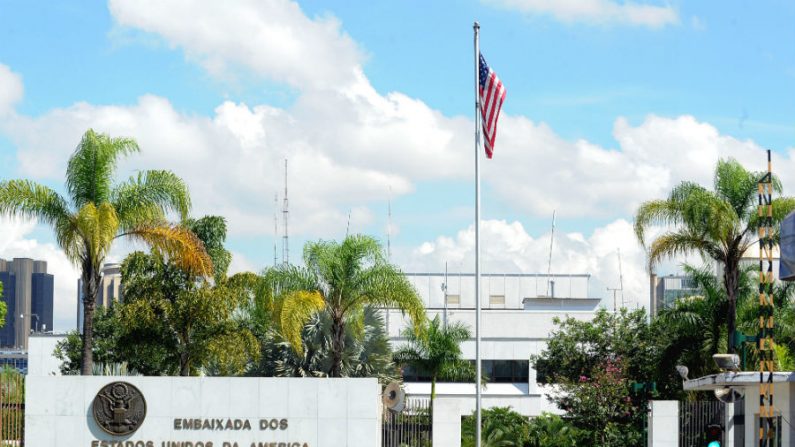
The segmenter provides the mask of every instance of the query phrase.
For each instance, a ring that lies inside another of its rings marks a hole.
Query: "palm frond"
[[[186,219],[191,206],[188,190],[183,180],[169,171],[151,170],[138,173],[113,189],[110,200],[116,209],[122,230],[127,230],[145,224],[164,221],[166,212],[173,211],[177,212],[182,220]]]
[[[93,265],[100,265],[105,256],[110,249],[113,240],[117,234],[119,224],[117,216],[112,205],[106,202],[97,207],[92,202],[88,202],[77,212],[75,226],[81,235],[89,252],[87,254]]]
[[[38,219],[44,223],[55,224],[69,219],[70,215],[68,203],[61,196],[52,189],[28,180],[10,180],[0,182],[0,213],[15,217],[32,218]]]
[[[112,181],[119,158],[140,150],[137,144],[132,138],[114,138],[105,134],[97,133],[90,128],[83,136],[69,160],[67,167],[66,180],[66,185],[73,202],[79,208],[90,202],[101,203],[110,201],[112,190]]]
[[[76,228],[75,221],[66,200],[52,189],[28,180],[11,180],[0,182],[0,213],[13,217],[36,218],[39,222],[52,225],[55,231],[56,239],[60,246],[64,249],[67,256],[71,261],[76,263],[80,258],[84,245]]]
[[[721,249],[712,242],[701,237],[685,231],[679,231],[677,232],[668,232],[663,234],[653,241],[649,249],[649,264],[654,265],[666,258],[684,255],[694,251],[707,258],[720,259],[723,255]]]
[[[283,296],[278,307],[278,318],[280,331],[285,340],[291,345],[297,354],[303,355],[303,347],[302,332],[305,326],[314,314],[325,308],[325,302],[322,296],[317,291],[305,291],[301,290],[288,293]]]
[[[202,276],[211,276],[213,271],[212,263],[204,248],[203,243],[190,230],[178,225],[147,226],[143,225],[132,229],[118,235],[117,237],[127,237],[144,242],[157,252],[164,254],[175,261],[180,267],[189,272]]]

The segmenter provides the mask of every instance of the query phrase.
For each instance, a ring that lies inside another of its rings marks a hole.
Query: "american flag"
[[[496,138],[497,124],[501,108],[506,96],[506,90],[494,71],[490,69],[481,53],[479,56],[479,61],[480,107],[482,119],[482,125],[484,137],[484,144],[487,157],[491,159],[493,154],[495,138]]]

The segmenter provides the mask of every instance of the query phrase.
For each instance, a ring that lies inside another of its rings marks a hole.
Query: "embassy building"
[[[483,407],[508,406],[526,416],[537,416],[546,411],[558,411],[546,397],[545,387],[536,382],[536,374],[529,362],[530,356],[542,352],[554,327],[553,319],[571,317],[582,320],[592,320],[602,299],[589,296],[590,274],[509,274],[482,274],[481,313],[482,322],[481,353],[483,373],[489,377],[488,385],[482,391]],[[473,274],[406,273],[407,277],[419,293],[425,305],[428,318],[439,317],[442,323],[462,322],[469,328],[473,338],[462,343],[463,358],[475,362],[475,279]],[[453,421],[471,413],[474,409],[476,389],[473,383],[437,383],[434,410],[443,408]],[[413,397],[430,398],[431,380],[420,371],[403,368],[406,395]],[[402,334],[410,322],[397,308],[385,311],[385,320],[391,343],[395,349],[406,342]]]

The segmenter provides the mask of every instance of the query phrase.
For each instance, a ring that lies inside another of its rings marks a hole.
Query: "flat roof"
[[[739,387],[759,385],[760,381],[760,372],[747,371],[741,372],[727,372],[711,375],[689,380],[683,381],[683,389],[687,391],[697,391],[712,390],[729,386]],[[773,383],[795,382],[795,372],[787,371],[773,372]],[[762,373],[765,383],[768,379],[770,373]]]

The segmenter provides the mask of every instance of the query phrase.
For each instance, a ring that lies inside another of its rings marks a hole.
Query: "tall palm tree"
[[[167,223],[166,216],[167,212],[177,212],[182,219],[186,217],[190,207],[189,194],[183,181],[172,172],[159,170],[143,171],[121,183],[114,183],[114,176],[119,159],[140,150],[137,144],[132,138],[115,138],[89,130],[83,136],[68,162],[66,173],[66,187],[69,201],[52,189],[29,180],[12,180],[0,182],[0,214],[37,219],[53,227],[57,242],[70,260],[82,270],[84,312],[82,374],[90,375],[92,371],[92,346],[93,318],[100,277],[101,266],[114,241],[123,237],[144,242],[154,249],[174,258],[188,269],[206,275],[211,273],[212,265],[201,243],[192,232],[181,226]]]
[[[661,354],[666,361],[662,362],[670,373],[674,374],[673,365],[682,364],[688,367],[692,376],[698,377],[714,372],[715,367],[711,356],[725,349],[725,327],[728,315],[728,303],[721,279],[713,274],[707,265],[701,268],[684,265],[684,273],[693,280],[697,290],[693,296],[681,297],[671,306],[660,311],[654,323],[660,328],[660,332],[665,334],[666,343]],[[738,302],[742,305],[747,299],[750,286],[746,272],[740,271]]]
[[[341,243],[325,241],[307,243],[304,248],[304,267],[290,265],[275,267],[266,273],[267,290],[272,290],[275,319],[281,333],[299,355],[303,355],[302,332],[309,319],[318,311],[327,312],[331,320],[331,360],[328,373],[329,377],[341,377],[345,347],[346,329],[356,334],[363,334],[365,310],[367,306],[384,307],[396,307],[408,314],[413,323],[420,324],[425,318],[424,306],[416,291],[397,267],[387,262],[380,244],[371,236],[353,235],[345,238]]]
[[[713,192],[693,182],[683,182],[674,188],[667,199],[649,201],[642,204],[636,213],[634,227],[637,238],[645,247],[647,231],[654,225],[666,225],[670,229],[656,238],[648,245],[649,269],[665,258],[697,252],[704,258],[717,261],[722,270],[722,282],[727,294],[728,314],[727,322],[728,350],[734,352],[736,308],[741,258],[758,240],[758,230],[762,223],[757,214],[757,184],[764,174],[747,171],[734,159],[718,161],[715,171]],[[788,197],[778,197],[772,200],[774,224],[778,224],[795,206],[795,199]],[[773,185],[776,192],[781,195],[781,182],[773,177]]]
[[[462,322],[456,322],[443,326],[437,314],[421,331],[411,327],[403,331],[408,343],[395,352],[394,357],[397,364],[411,366],[420,373],[429,375],[431,379],[431,407],[436,396],[436,386],[437,380],[474,380],[476,373],[471,363],[462,359],[461,343],[471,338],[470,330]]]

